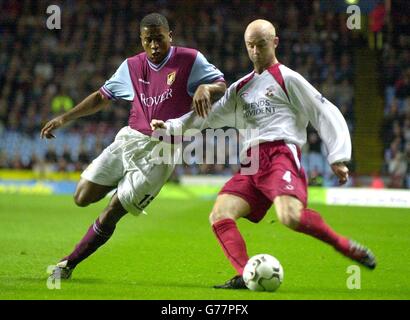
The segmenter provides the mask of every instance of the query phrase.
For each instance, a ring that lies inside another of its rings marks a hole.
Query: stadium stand
[[[244,29],[248,22],[257,17],[263,17],[276,23],[280,40],[278,56],[281,62],[301,73],[329,99],[337,105],[346,118],[352,134],[354,134],[354,95],[353,78],[355,65],[351,47],[351,32],[346,28],[344,15],[321,12],[319,1],[288,1],[279,5],[272,1],[205,1],[201,2],[181,1],[106,1],[102,2],[64,1],[61,5],[62,15],[61,30],[46,30],[45,25],[47,1],[0,1],[0,53],[0,168],[28,168],[42,167],[55,171],[69,171],[80,170],[112,141],[118,129],[127,124],[128,106],[123,102],[115,102],[103,112],[81,120],[57,132],[58,139],[46,142],[39,139],[40,128],[52,116],[69,108],[97,89],[109,78],[124,59],[142,50],[139,40],[139,21],[143,15],[161,8],[161,12],[170,19],[175,44],[196,48],[203,52],[209,60],[224,72],[228,84],[251,71],[242,37]],[[303,163],[314,185],[334,185],[321,142],[313,129],[309,127],[308,138],[309,142],[303,151]],[[401,54],[402,60],[395,62],[394,47],[386,54],[392,64],[391,80],[386,87],[390,105],[397,105],[399,115],[405,108],[410,70],[405,74],[403,65],[409,66],[409,52]],[[217,165],[213,166],[196,165],[178,168],[177,174],[232,174],[238,166]],[[385,142],[390,151],[385,153],[389,160],[395,158],[390,146],[394,139]],[[409,137],[409,121],[399,124]],[[389,107],[386,113],[391,119],[394,107]],[[396,122],[389,120],[385,125],[393,128]],[[403,148],[403,141],[398,148]]]
[[[389,186],[393,188],[410,188],[410,75],[410,30],[408,22],[408,18],[410,14],[410,9],[405,1],[399,1],[392,2],[392,16],[389,21],[388,32],[388,39],[386,43],[383,47],[382,56],[382,68],[381,68],[385,101],[384,118],[380,133],[384,148],[384,162],[383,173],[389,176]]]

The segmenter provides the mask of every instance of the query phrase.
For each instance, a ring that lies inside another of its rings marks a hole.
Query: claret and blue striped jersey
[[[122,99],[132,102],[129,121],[130,127],[144,134],[151,135],[150,123],[152,119],[166,120],[179,117],[191,111],[192,98],[198,86],[202,84],[208,84],[224,80],[223,74],[216,67],[209,63],[201,53],[194,49],[172,46],[167,56],[160,64],[156,65],[149,60],[145,52],[136,55],[125,60],[110,79],[100,88],[100,92],[108,99]]]

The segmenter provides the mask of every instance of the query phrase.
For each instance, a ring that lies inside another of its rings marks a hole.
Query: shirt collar
[[[149,65],[153,70],[158,71],[166,64],[172,55],[173,54],[174,48],[172,45],[167,55],[164,60],[160,63],[159,64],[155,64],[148,59],[148,57],[146,57],[147,60]]]

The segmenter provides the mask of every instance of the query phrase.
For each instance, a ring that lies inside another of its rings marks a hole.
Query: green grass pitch
[[[64,255],[70,252],[108,200],[85,208],[76,207],[69,196],[0,195],[0,299],[142,299],[146,300],[205,299],[256,299],[260,300],[295,299],[410,299],[409,263],[410,259],[410,211],[403,209],[314,206],[334,229],[370,246],[378,258],[378,267],[373,272],[361,268],[361,289],[348,289],[346,283],[349,276],[346,269],[353,263],[328,246],[308,236],[294,232],[279,224],[272,209],[261,223],[253,224],[245,220],[237,223],[247,243],[249,254],[268,253],[278,258],[284,267],[284,282],[277,292],[271,293],[242,290],[214,290],[212,285],[221,283],[236,274],[224,256],[208,224],[208,214],[212,206],[212,200],[190,199],[172,200],[160,196],[147,208],[148,216],[127,216],[118,224],[116,232],[109,242],[77,267],[71,280],[62,282],[60,289],[48,290],[46,268]]]

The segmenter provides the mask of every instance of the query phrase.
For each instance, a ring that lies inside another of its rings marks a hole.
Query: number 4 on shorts
[[[291,181],[291,173],[290,171],[286,171],[283,176],[282,179],[288,183],[292,182]]]

